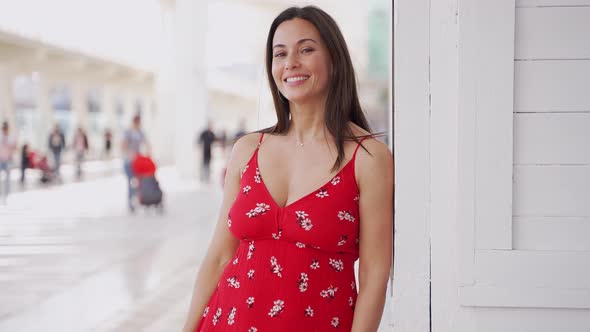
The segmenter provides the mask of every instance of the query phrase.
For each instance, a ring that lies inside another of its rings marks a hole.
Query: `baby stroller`
[[[30,169],[39,169],[41,172],[40,183],[48,183],[52,181],[54,177],[54,173],[49,164],[48,159],[45,155],[40,155],[32,151],[28,152],[29,164]]]
[[[131,165],[133,173],[137,180],[137,185],[136,190],[139,203],[144,206],[148,207],[153,206],[162,214],[164,208],[163,203],[163,193],[155,176],[156,167],[152,159],[147,156],[141,155],[138,154]]]

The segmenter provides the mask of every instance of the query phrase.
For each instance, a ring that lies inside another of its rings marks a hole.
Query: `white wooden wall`
[[[514,136],[514,248],[521,250],[550,251],[590,251],[590,1],[585,6],[529,7],[535,3],[526,2],[516,12]]]
[[[546,0],[459,0],[458,12],[459,56],[459,133],[465,141],[459,140],[459,168],[467,173],[460,173],[458,213],[469,212],[460,220],[458,241],[459,259],[459,303],[466,308],[474,308],[473,317],[477,331],[590,331],[590,203],[590,152],[588,146],[590,118],[590,44],[587,39],[590,32],[590,1]]]
[[[394,31],[393,41],[394,45],[394,124],[395,192],[395,249],[392,311],[393,315],[393,330],[401,332],[429,332],[430,262],[429,214],[428,207],[430,186],[429,181],[430,162],[429,157],[429,81],[429,58],[428,54],[429,42],[429,17],[423,13],[428,13],[429,0],[394,1],[394,15],[393,19]]]
[[[412,23],[403,20],[404,12],[398,11],[398,36],[424,38],[419,22],[428,17],[428,48],[412,48],[416,60],[427,54],[429,66],[427,96],[419,96],[424,90],[414,82],[425,78],[417,71],[413,77],[403,74],[408,68],[397,68],[396,85],[410,86],[403,97],[396,88],[396,98],[414,98],[428,103],[429,114],[424,118],[420,108],[406,118],[396,117],[397,178],[416,183],[417,188],[405,193],[403,187],[396,187],[396,195],[401,198],[421,187],[425,178],[429,187],[427,204],[423,207],[428,213],[427,231],[430,243],[432,292],[431,301],[432,331],[459,332],[525,331],[554,332],[589,332],[590,325],[590,0],[429,0],[425,9],[423,1],[399,0],[397,6],[413,8]],[[418,161],[427,162],[427,174],[418,174],[425,170],[418,163],[415,170],[399,169],[404,162],[401,150],[414,148],[423,153],[422,137],[409,130],[427,127],[428,131],[427,157]],[[423,253],[415,244],[396,245],[396,255],[410,250],[417,257]],[[400,295],[393,307],[408,313],[402,306],[409,303],[403,296],[407,289],[400,289]],[[398,324],[393,331],[413,331],[411,326]],[[425,202],[418,196],[412,196],[411,206]],[[405,206],[400,198],[397,223],[404,222],[398,215]],[[421,327],[419,311],[414,311],[417,328]],[[424,225],[418,221],[414,235]],[[395,42],[395,49],[405,45]]]

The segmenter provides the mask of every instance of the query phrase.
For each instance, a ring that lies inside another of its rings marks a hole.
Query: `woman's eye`
[[[311,48],[306,48],[302,50],[302,53],[308,53],[313,51],[313,49]]]
[[[276,53],[275,56],[276,57],[280,57],[284,56],[284,52],[278,52],[280,53]]]

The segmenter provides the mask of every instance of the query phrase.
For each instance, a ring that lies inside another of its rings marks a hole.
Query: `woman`
[[[336,24],[330,16],[315,6],[293,7],[282,12],[272,23],[266,45],[266,67],[278,119],[276,126],[240,138],[234,146],[228,168],[221,211],[214,235],[198,274],[185,331],[244,331],[255,332],[278,331],[377,331],[383,310],[387,282],[392,260],[393,159],[386,146],[372,137],[358,101],[354,72],[345,42]],[[359,285],[355,283],[353,264],[360,256]]]

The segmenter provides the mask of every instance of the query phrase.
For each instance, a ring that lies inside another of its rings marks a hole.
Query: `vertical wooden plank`
[[[458,78],[457,121],[457,214],[457,283],[461,287],[475,284],[475,249],[483,247],[493,247],[499,249],[510,249],[512,245],[511,240],[511,201],[512,185],[511,181],[512,165],[512,145],[512,108],[509,104],[512,97],[511,89],[513,79],[509,78],[513,62],[513,46],[507,45],[515,38],[508,32],[514,29],[514,1],[458,0],[458,35],[457,48],[458,52],[457,67]],[[497,46],[504,49],[493,51]]]
[[[476,8],[477,25],[472,26],[478,34],[478,39],[474,42],[477,49],[476,57],[464,60],[476,62],[477,70],[471,73],[475,75],[476,99],[472,109],[476,114],[476,207],[476,249],[512,249],[512,181],[513,115],[514,47],[515,12],[515,0],[496,1],[478,0]]]
[[[475,167],[476,139],[476,113],[472,110],[476,102],[476,77],[473,73],[477,71],[477,63],[472,59],[476,59],[478,34],[473,27],[478,23],[474,13],[476,5],[470,0],[458,0],[458,23],[459,21],[457,48],[458,56],[457,73],[458,77],[457,124],[458,129],[457,152],[457,171],[459,175],[457,181],[457,269],[457,282],[460,287],[474,284],[475,232],[475,183],[476,171]]]
[[[396,0],[394,6],[394,127],[396,179],[395,231],[394,302],[393,324],[395,332],[430,332],[429,303],[430,281],[430,255],[428,207],[429,201],[429,29],[429,0]]]
[[[456,267],[457,255],[473,255],[473,248],[463,251],[464,240],[459,234],[465,231],[469,233],[473,226],[473,217],[467,221],[472,224],[464,227],[463,222],[459,220],[459,179],[462,174],[458,171],[461,123],[459,119],[458,103],[461,91],[459,87],[460,67],[462,63],[457,46],[462,42],[459,33],[462,22],[458,22],[457,15],[462,11],[456,0],[431,0],[430,17],[430,67],[431,89],[430,149],[431,157],[430,169],[431,179],[431,207],[430,211],[432,247],[431,251],[432,281],[432,330],[438,332],[477,331],[471,308],[461,307],[456,285],[472,278]]]

